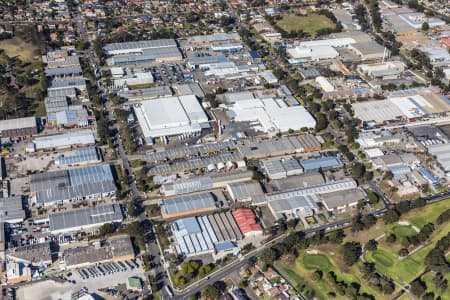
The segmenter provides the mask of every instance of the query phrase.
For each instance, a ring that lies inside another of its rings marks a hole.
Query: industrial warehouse
[[[104,224],[116,222],[121,222],[123,219],[123,214],[119,204],[113,204],[111,205],[100,205],[93,207],[74,210],[58,213],[54,213],[49,215],[50,232],[54,234],[81,231],[86,231],[91,232]]]
[[[106,55],[111,57],[107,61],[108,65],[113,66],[123,66],[140,64],[140,65],[148,63],[178,61],[182,59],[182,56],[178,48],[176,41],[172,39],[161,39],[159,40],[152,40],[135,42],[131,42],[107,44],[104,48]]]
[[[195,95],[182,96],[160,99],[146,100],[139,104],[135,104],[134,109],[145,139],[148,144],[153,144],[154,138],[165,138],[174,136],[178,136],[184,138],[191,136],[199,135],[204,128],[209,128],[208,118],[206,114],[197,99]]]
[[[85,199],[97,200],[106,197],[113,197],[116,191],[116,187],[110,165],[103,165],[91,166],[71,169],[30,175],[29,179],[32,202],[40,206],[52,206],[69,202],[79,201]]]

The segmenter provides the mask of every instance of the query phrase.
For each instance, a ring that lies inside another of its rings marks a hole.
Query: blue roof
[[[233,242],[228,240],[229,241],[225,241],[221,242],[215,244],[215,248],[217,252],[229,250],[235,248],[236,246]]]
[[[394,175],[399,175],[406,174],[410,172],[410,168],[408,166],[404,165],[397,165],[393,166],[390,166],[389,169]]]
[[[177,224],[179,231],[181,231],[185,230],[187,234],[192,234],[199,233],[202,231],[197,221],[196,217],[189,217],[181,219],[180,219],[174,222]]]
[[[257,51],[255,50],[253,50],[249,52],[250,56],[253,58],[261,58],[261,57]]]
[[[315,159],[309,159],[301,161],[301,164],[305,170],[315,170],[320,168],[324,168],[324,169],[328,168],[332,168],[339,167],[343,165],[342,161],[336,156],[329,156],[327,157],[323,157]]]
[[[421,174],[425,177],[432,182],[433,185],[438,184],[439,180],[439,177],[431,173],[428,169],[424,168],[421,168],[420,171]]]

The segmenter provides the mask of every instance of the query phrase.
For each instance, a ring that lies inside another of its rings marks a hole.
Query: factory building
[[[254,213],[251,209],[247,208],[241,208],[232,212],[233,217],[236,222],[239,229],[245,237],[250,237],[255,236],[262,235],[263,229],[261,225],[257,222],[256,217]]]
[[[29,175],[31,198],[31,202],[39,206],[52,206],[69,202],[73,202],[88,199],[96,200],[106,197],[113,197],[117,189],[114,180],[110,165],[96,165],[66,170],[61,170]]]
[[[279,179],[284,178],[288,176],[298,175],[303,173],[303,169],[299,162],[295,159],[291,157],[287,157],[282,159],[272,159],[263,161],[263,168],[266,173],[270,179]]]
[[[166,51],[171,48],[177,47],[175,40],[171,39],[160,39],[158,40],[152,40],[132,42],[116,43],[107,44],[103,49],[108,56],[125,55],[133,54],[138,55],[143,54],[145,50],[160,49],[162,51]]]
[[[65,233],[81,231],[90,232],[95,232],[96,229],[103,225],[108,223],[121,222],[123,221],[123,214],[119,204],[111,204],[109,205],[100,205],[93,207],[67,211],[66,212],[54,213],[49,215],[50,231],[53,234]]]
[[[233,201],[242,202],[254,201],[259,202],[254,198],[260,197],[264,197],[264,192],[259,182],[244,182],[240,183],[234,183],[228,184],[226,188],[228,193]]]
[[[357,66],[358,72],[367,76],[372,79],[378,79],[382,80],[395,79],[399,77],[406,70],[406,66],[403,62],[399,61],[391,61],[387,62],[370,64],[362,64]]]
[[[164,219],[168,219],[184,217],[191,215],[196,215],[207,212],[210,212],[218,208],[218,203],[215,198],[213,194],[208,192],[196,194],[175,197],[163,199],[160,200],[161,214]]]
[[[322,203],[325,209],[330,212],[341,213],[347,211],[356,207],[359,200],[365,199],[365,195],[364,191],[358,188],[353,188],[355,189],[350,189],[345,191],[345,193],[338,191],[329,193],[321,194],[318,201]]]
[[[95,139],[92,130],[86,129],[87,130],[82,130],[70,132],[62,134],[47,136],[38,137],[33,139],[32,142],[27,147],[26,151],[29,152],[48,150],[60,149],[64,149],[74,147],[81,147],[95,144]]]
[[[302,160],[301,162],[301,166],[302,166],[305,172],[317,171],[321,169],[323,170],[327,170],[337,168],[339,168],[343,166],[343,164],[339,157],[335,156],[329,156],[327,157],[323,157],[319,158]]]
[[[173,246],[175,253],[179,256],[187,257],[204,254],[214,254],[217,260],[218,256],[223,257],[219,252],[239,252],[239,248],[233,243],[244,238],[231,214],[227,211],[226,213],[212,214],[205,216],[183,218],[175,221],[170,224],[170,228],[175,241]],[[230,244],[222,244],[227,242]]]
[[[22,137],[26,137],[31,136],[38,133],[38,130],[36,117],[28,117],[24,118],[12,119],[4,120],[0,120],[0,134],[2,138],[7,137],[11,138]]]
[[[170,196],[180,195],[190,193],[220,188],[223,188],[230,184],[243,182],[251,180],[253,174],[251,171],[231,170],[231,171],[220,173],[211,173],[207,175],[200,176],[196,176],[192,178],[182,179],[174,182],[166,183],[162,185],[160,190],[161,194],[167,197]],[[220,163],[216,166],[226,168],[225,164]]]
[[[256,97],[251,93],[240,93],[235,96],[225,94],[226,99],[230,102],[229,110],[228,114],[231,120],[238,122],[252,122],[257,130],[265,132],[286,132],[290,130],[299,130],[303,128],[314,128],[316,124],[315,120],[309,112],[303,106],[288,106],[286,102],[280,98],[263,98]]]
[[[160,98],[151,100],[147,100],[134,106],[134,110],[147,143],[152,144],[154,138],[165,138],[175,136],[182,138],[199,135],[203,128],[209,128],[209,121],[207,116],[195,95],[188,95],[176,97]]]

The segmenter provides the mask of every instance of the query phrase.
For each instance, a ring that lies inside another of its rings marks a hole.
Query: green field
[[[318,31],[322,29],[328,28],[335,29],[335,24],[329,19],[323,15],[314,14],[310,14],[306,16],[287,15],[283,16],[283,18],[276,23],[278,27],[287,32],[298,31],[302,31],[312,36],[314,36]]]
[[[441,213],[450,208],[450,198],[445,200],[441,201],[412,211],[400,219],[404,220],[409,221],[411,225],[421,228],[426,224],[430,222],[434,222]]]
[[[306,269],[314,270],[329,271],[332,266],[327,256],[322,254],[305,254],[302,259],[302,262]]]
[[[414,235],[417,233],[411,226],[405,225],[395,225],[393,228],[393,233],[398,237],[402,238]]]

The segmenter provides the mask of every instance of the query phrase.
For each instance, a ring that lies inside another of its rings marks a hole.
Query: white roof
[[[258,98],[250,98],[250,95],[246,94],[244,95],[240,94],[237,98],[242,100],[237,101],[231,108],[231,112],[230,115],[238,122],[253,122],[257,121],[260,126],[256,128],[266,132],[275,130],[288,131],[289,129],[298,130],[304,127],[311,128],[315,127],[316,121],[308,111],[303,106],[296,106],[288,107],[282,99],[266,98],[262,99]],[[225,95],[230,99],[234,98],[230,93]]]
[[[135,107],[135,112],[145,137],[155,137],[181,134],[186,133],[192,133],[201,130],[200,124],[208,122],[208,118],[202,108],[195,95],[186,95],[186,96],[162,98],[142,101],[141,104]]]
[[[90,129],[85,129],[87,130],[82,130],[74,132],[71,132],[63,134],[55,135],[40,137],[35,138],[33,141],[37,150],[41,149],[58,148],[69,147],[72,145],[87,145],[95,143],[94,134]]]
[[[334,58],[340,55],[333,47],[326,45],[318,45],[309,47],[304,46],[298,46],[294,48],[290,48],[286,50],[291,57],[295,59],[305,59],[309,58],[316,59],[325,59]]]
[[[22,128],[32,128],[37,126],[36,123],[36,118],[34,117],[24,117],[26,118],[21,118],[4,120],[0,120],[0,131],[8,130],[12,130]]]
[[[334,86],[331,83],[328,79],[322,76],[317,76],[315,80],[321,87],[325,92],[331,92],[335,90]]]
[[[403,117],[403,112],[395,105],[391,101],[387,100],[376,100],[374,101],[360,102],[352,105],[356,116],[363,121],[369,121],[382,122],[388,120],[393,120],[399,117]]]
[[[305,47],[328,46],[335,47],[341,47],[356,43],[356,41],[352,38],[337,38],[335,39],[331,39],[319,40],[302,42],[301,41],[300,46]]]
[[[383,151],[379,148],[374,148],[372,149],[368,149],[364,150],[364,151],[369,158],[373,158],[382,156],[384,155]]]

